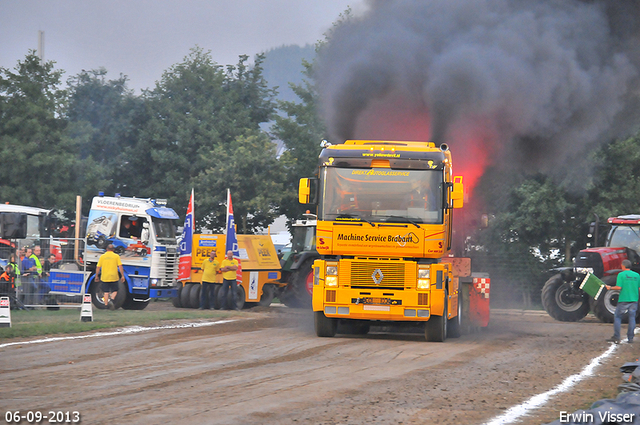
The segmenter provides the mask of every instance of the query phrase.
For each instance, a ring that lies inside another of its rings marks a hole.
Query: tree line
[[[83,196],[86,210],[92,197],[100,191],[113,195],[164,198],[180,213],[184,215],[191,187],[196,191],[196,222],[198,227],[219,230],[224,229],[226,188],[231,190],[238,229],[241,233],[251,233],[270,224],[281,213],[295,220],[304,210],[297,202],[297,179],[312,173],[323,136],[321,126],[311,131],[296,128],[296,106],[294,102],[278,102],[276,89],[270,89],[262,74],[264,55],[257,55],[251,66],[247,55],[240,56],[237,64],[224,66],[216,63],[209,52],[194,47],[183,61],[165,70],[154,88],[135,95],[128,87],[125,75],[110,80],[105,69],[85,71],[69,78],[63,88],[62,71],[56,69],[52,61],[43,62],[31,51],[13,70],[0,68],[0,152],[6,161],[1,170],[0,198],[3,202],[57,209],[70,214],[74,209],[76,195]],[[287,148],[286,155],[278,156],[273,139],[282,140]]]

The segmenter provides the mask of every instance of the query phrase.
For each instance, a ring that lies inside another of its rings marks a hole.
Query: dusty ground
[[[383,333],[374,327],[368,336],[339,335],[334,338],[315,337],[311,312],[277,307],[239,312],[232,323],[193,329],[159,330],[136,334],[12,346],[0,349],[0,412],[3,420],[6,411],[80,411],[83,424],[255,424],[481,424],[537,394],[548,391],[582,368],[610,346],[604,340],[612,334],[612,326],[589,317],[578,323],[558,323],[542,312],[493,311],[489,329],[442,343],[426,343],[421,333]],[[538,424],[556,421],[561,410],[572,412],[602,398],[615,397],[620,379],[619,366],[636,358],[639,346],[621,345],[596,371],[596,375],[554,398],[517,423]]]

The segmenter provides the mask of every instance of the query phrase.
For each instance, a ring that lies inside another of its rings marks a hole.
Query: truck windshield
[[[159,242],[176,243],[176,231],[175,226],[172,220],[168,219],[162,219],[154,217],[152,219],[156,238]]]
[[[386,168],[358,169],[327,167],[322,175],[321,187],[320,220],[343,220],[353,218],[382,222],[407,222],[433,224],[443,223],[443,170],[397,170]]]
[[[628,247],[640,253],[640,226],[634,225],[635,226],[627,225],[619,225],[612,228],[609,234],[608,241],[608,246],[613,247]]]

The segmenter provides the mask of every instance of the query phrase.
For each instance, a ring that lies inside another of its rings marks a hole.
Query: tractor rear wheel
[[[291,273],[288,284],[283,292],[283,296],[282,302],[289,307],[298,308],[307,308],[311,307],[312,300],[313,278],[313,265],[314,259],[308,259],[296,270]]]
[[[579,321],[589,313],[590,308],[587,294],[583,293],[580,298],[576,298],[575,293],[572,289],[569,283],[565,281],[560,274],[556,274],[549,279],[543,287],[541,296],[543,305],[548,314],[557,321],[572,322]]]

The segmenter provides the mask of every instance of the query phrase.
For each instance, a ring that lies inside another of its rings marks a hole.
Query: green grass
[[[19,338],[39,336],[49,336],[62,334],[79,333],[93,330],[115,328],[137,325],[138,326],[150,326],[166,324],[170,321],[188,319],[198,320],[228,317],[231,312],[223,311],[184,309],[153,311],[142,310],[138,311],[120,309],[115,311],[93,309],[93,322],[81,322],[80,317],[80,308],[63,308],[59,310],[36,309],[32,310],[11,310],[11,328],[0,328],[0,342],[5,342],[10,338]]]

